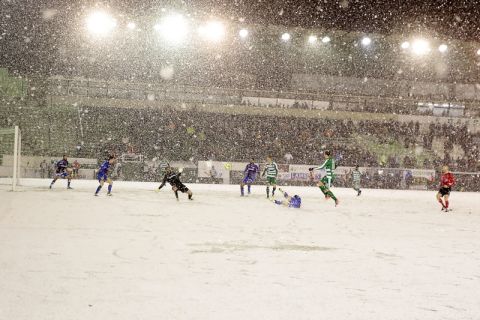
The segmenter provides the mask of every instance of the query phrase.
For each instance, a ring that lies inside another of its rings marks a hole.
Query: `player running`
[[[359,167],[357,164],[352,172],[353,189],[357,192],[357,196],[360,196],[362,191],[360,189],[361,176],[361,172],[359,171]]]
[[[266,187],[267,199],[270,198],[270,186],[272,186],[272,197],[274,196],[277,185],[276,180],[279,172],[277,164],[273,161],[271,157],[267,157],[267,163],[264,170],[262,174],[262,178],[266,176],[267,182]]]
[[[170,167],[165,168],[165,174],[161,185],[159,186],[159,190],[163,188],[167,182],[171,185],[177,201],[179,201],[178,191],[189,194],[188,195],[188,199],[193,201],[192,197],[193,195],[192,191],[187,188],[180,180],[181,172],[175,173],[173,169],[169,166]]]
[[[244,188],[245,184],[247,184],[248,190],[248,194],[252,193],[251,192],[251,184],[255,181],[256,177],[256,176],[259,172],[259,168],[257,164],[254,163],[254,159],[252,158],[249,164],[246,165],[244,172],[244,178],[242,181],[240,185],[241,192],[241,196],[244,196]]]
[[[283,195],[286,200],[273,200],[275,204],[280,205],[282,205],[293,208],[300,208],[301,206],[301,197],[297,195],[292,196],[294,197],[288,195],[288,193],[283,191],[280,187],[279,190],[279,191],[283,193]]]
[[[109,156],[108,160],[105,160],[100,167],[97,174],[97,178],[99,182],[99,186],[98,186],[94,195],[98,196],[99,193],[105,182],[105,181],[109,183],[108,188],[107,196],[111,196],[112,195],[111,191],[112,191],[113,182],[111,178],[108,175],[112,166],[115,162],[115,157],[113,156]]]
[[[71,170],[69,167],[69,163],[66,155],[63,155],[63,159],[57,162],[56,165],[56,172],[52,182],[51,183],[49,187],[51,190],[55,183],[59,178],[63,178],[61,179],[67,178],[68,180],[67,185],[67,189],[74,189],[70,187],[72,176],[70,172]]]
[[[335,202],[335,206],[339,205],[339,200],[335,196],[331,190],[330,191],[331,184],[334,180],[335,176],[334,173],[334,169],[336,168],[334,159],[332,157],[330,151],[324,151],[325,158],[325,162],[321,166],[309,168],[310,173],[313,180],[313,171],[318,170],[325,169],[326,175],[319,181],[318,181],[317,185],[325,196],[326,199],[332,198]]]
[[[455,179],[454,175],[450,172],[448,166],[443,166],[442,169],[442,173],[440,185],[440,188],[436,196],[438,202],[442,205],[442,209],[440,210],[447,212],[451,211],[451,209],[449,209],[449,197],[451,190],[451,189],[455,184]]]

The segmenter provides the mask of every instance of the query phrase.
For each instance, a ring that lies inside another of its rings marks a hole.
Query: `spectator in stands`
[[[42,179],[44,179],[48,177],[50,177],[50,175],[48,171],[48,164],[47,164],[45,159],[44,158],[40,164],[40,175]]]
[[[79,170],[81,166],[79,162],[77,161],[79,160],[75,160],[72,165],[73,172],[73,176],[74,178],[78,178],[79,172]]]

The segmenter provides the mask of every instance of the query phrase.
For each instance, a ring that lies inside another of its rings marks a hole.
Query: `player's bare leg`
[[[179,201],[178,191],[177,187],[173,186],[172,189],[175,195],[177,201]]]
[[[446,207],[443,201],[442,196],[440,192],[439,191],[436,195],[437,201],[442,205],[442,209],[440,210],[444,211],[446,208]]]
[[[332,199],[336,202],[335,203],[336,207],[339,203],[339,200],[338,200],[330,189],[321,181],[320,180],[317,184],[321,191],[325,196],[325,197],[327,200],[331,198]]]
[[[52,189],[53,186],[58,179],[58,178],[56,175],[51,183],[49,188]]]
[[[448,195],[444,195],[443,200],[444,198],[444,202],[445,212],[446,212],[450,211],[449,206],[449,195],[447,194]]]
[[[99,185],[96,190],[95,195],[96,196],[98,196],[98,194],[102,188],[104,184],[104,182],[106,181],[103,180],[99,181]]]
[[[109,179],[108,177],[107,181],[109,185],[108,186],[108,190],[107,195],[110,196],[112,195],[111,190],[112,192],[113,182],[110,177]]]

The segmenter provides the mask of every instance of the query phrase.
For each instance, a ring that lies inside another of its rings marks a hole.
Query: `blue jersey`
[[[110,164],[108,160],[107,160],[103,162],[98,171],[97,176],[99,180],[104,179],[106,180],[108,177],[108,173],[110,168]]]
[[[57,173],[61,173],[65,172],[69,164],[67,160],[63,160],[58,161],[56,165],[57,167]]]
[[[244,171],[245,176],[247,179],[247,177],[253,180],[255,180],[256,176],[259,171],[259,166],[253,163],[248,163]]]
[[[290,200],[288,206],[291,207],[296,208],[300,208],[301,206],[301,199],[298,195],[294,195]]]

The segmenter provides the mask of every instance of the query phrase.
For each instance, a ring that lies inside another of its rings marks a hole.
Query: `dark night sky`
[[[245,23],[273,24],[289,26],[317,27],[331,29],[340,29],[352,31],[388,33],[403,32],[428,29],[452,38],[474,40],[480,40],[480,0],[474,0],[362,0],[233,0],[229,1],[199,0],[170,1],[148,0],[112,0],[108,1],[76,0],[1,0],[0,11],[13,11],[19,14],[23,23],[28,23],[35,20],[39,8],[53,7],[63,11],[70,7],[70,14],[77,11],[81,6],[88,7],[95,3],[101,3],[106,4],[117,11],[139,16],[151,14],[159,8],[164,7],[205,14],[237,18],[245,18]],[[5,17],[1,14],[0,19],[4,21]]]
[[[289,26],[317,27],[331,29],[341,29],[351,31],[390,33],[423,30],[428,29],[453,38],[473,40],[480,40],[480,0],[369,0],[259,0],[238,0],[228,1],[198,0],[188,0],[169,3],[149,0],[145,1],[117,0],[111,3],[128,7],[133,2],[137,3],[136,7],[139,11],[146,10],[162,5],[166,7],[173,6],[187,8],[191,11],[192,6],[204,12],[238,18],[243,17],[247,23],[273,24]],[[141,2],[143,6],[137,4]]]
[[[15,65],[15,59],[21,58],[24,63],[33,60],[48,63],[48,59],[55,59],[47,53],[61,37],[68,37],[68,31],[72,26],[72,20],[78,17],[79,13],[93,7],[97,2],[109,6],[112,11],[135,17],[139,21],[142,17],[160,15],[160,8],[173,8],[177,11],[190,13],[202,18],[206,16],[213,16],[235,20],[243,18],[246,24],[271,24],[288,26],[329,29],[339,29],[348,31],[373,32],[385,34],[404,34],[408,36],[421,32],[438,34],[439,38],[480,41],[480,0],[379,0],[375,1],[353,0],[236,0],[229,1],[199,0],[168,1],[150,0],[114,0],[106,1],[82,0],[0,0],[0,64]],[[57,13],[50,21],[41,18],[45,9],[55,9]]]
[[[390,33],[428,29],[455,38],[474,40],[480,40],[480,1],[468,0],[449,1],[445,0],[387,0],[369,1],[361,0],[343,0],[339,1],[325,0],[316,1],[274,0],[253,1],[245,0],[238,0],[219,3],[230,3],[222,7],[230,14],[239,14],[249,18],[252,22],[269,23],[291,26],[320,27],[331,29],[341,29],[351,31]],[[220,1],[206,1],[212,4]],[[237,7],[230,4],[237,2]]]

